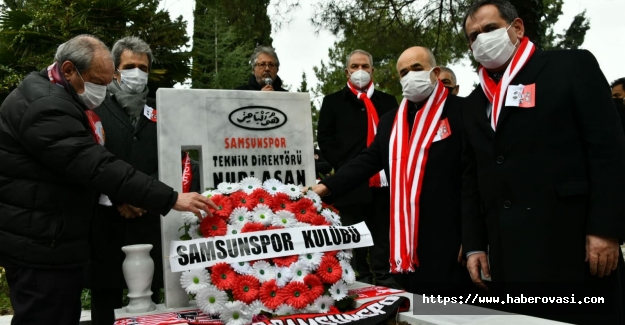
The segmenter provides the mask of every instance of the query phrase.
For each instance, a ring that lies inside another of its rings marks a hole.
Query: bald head
[[[416,46],[407,49],[401,54],[397,62],[396,68],[399,75],[400,79],[404,76],[411,71],[428,71],[436,67],[436,62],[433,54],[430,49],[424,47]],[[434,73],[438,76],[438,72]]]

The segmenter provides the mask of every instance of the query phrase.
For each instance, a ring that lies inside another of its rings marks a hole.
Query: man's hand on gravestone
[[[175,205],[174,205],[173,209],[177,211],[188,211],[193,213],[201,220],[203,219],[200,210],[203,210],[208,216],[212,217],[213,215],[210,210],[210,208],[217,210],[218,208],[212,200],[198,193],[193,192],[191,193],[179,193],[178,198]]]
[[[617,239],[593,235],[586,235],[586,259],[589,263],[590,273],[599,277],[607,276],[616,269],[619,257],[619,247]]]

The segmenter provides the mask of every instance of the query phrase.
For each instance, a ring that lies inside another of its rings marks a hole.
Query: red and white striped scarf
[[[521,43],[514,56],[511,62],[508,66],[501,80],[497,83],[489,76],[485,68],[480,65],[479,70],[479,79],[484,93],[492,105],[491,118],[491,126],[495,131],[501,111],[502,105],[505,99],[505,93],[510,83],[531,57],[535,50],[535,46],[527,37],[523,37]]]
[[[354,95],[364,103],[367,113],[368,118],[367,146],[368,148],[373,141],[377,132],[377,127],[379,122],[379,118],[376,110],[371,100],[370,99],[374,92],[374,88],[373,81],[370,81],[366,92],[359,91],[349,80],[347,85]],[[383,169],[369,179],[369,187],[384,187],[388,186],[388,181]]]
[[[404,98],[396,115],[390,139],[390,155],[389,159],[391,182],[391,227],[390,231],[391,245],[390,260],[392,273],[413,272],[415,266],[419,265],[417,254],[419,216],[419,207],[422,184],[430,146],[438,130],[441,115],[448,95],[448,91],[441,82],[437,81],[434,92],[430,96],[424,107],[417,112],[410,136],[408,132],[408,106],[410,102]]]

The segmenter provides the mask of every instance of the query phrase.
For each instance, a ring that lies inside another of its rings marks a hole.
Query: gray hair
[[[345,69],[349,68],[349,65],[352,55],[356,54],[360,54],[368,56],[369,60],[370,66],[373,67],[373,58],[371,54],[363,50],[357,49],[348,54],[346,58]]]
[[[481,0],[476,2],[469,6],[464,17],[463,22],[463,28],[465,36],[468,40],[469,38],[466,29],[466,24],[468,17],[474,18],[475,13],[482,7],[486,5],[491,5],[495,6],[498,10],[500,17],[505,20],[510,25],[515,19],[519,17],[516,9],[509,1],[505,0]]]
[[[97,51],[102,50],[106,52],[110,57],[111,55],[107,46],[95,36],[86,34],[81,34],[60,45],[57,49],[54,59],[59,65],[66,61],[71,61],[79,72],[83,72],[89,69],[94,55]]]
[[[152,51],[149,45],[144,41],[137,37],[133,36],[127,36],[117,41],[114,45],[112,49],[112,53],[115,66],[116,70],[119,65],[121,60],[121,56],[124,50],[128,50],[134,53],[139,54],[146,54],[149,62],[148,66],[150,68],[153,61],[153,56]]]
[[[276,65],[279,69],[280,64],[279,60],[274,48],[270,46],[264,46],[260,45],[255,48],[255,49],[251,57],[250,62],[253,70],[254,68],[256,63],[259,55],[264,53],[273,57]]]
[[[457,81],[455,73],[449,68],[444,66],[440,66],[441,71],[444,71],[450,73],[452,80],[454,84],[457,84]]]

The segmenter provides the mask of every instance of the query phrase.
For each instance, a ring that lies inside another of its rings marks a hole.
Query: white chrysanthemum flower
[[[242,190],[247,194],[251,194],[255,189],[263,187],[262,186],[262,184],[260,180],[254,177],[246,177],[239,183],[240,185],[241,190]]]
[[[188,232],[189,236],[193,239],[197,239],[204,238],[202,234],[201,233],[199,224],[195,224],[197,225],[191,225]]]
[[[236,262],[229,265],[235,270],[233,271],[237,272],[238,274],[245,275],[252,275],[254,272],[249,262]]]
[[[334,300],[331,296],[322,295],[315,300],[313,304],[319,311],[317,312],[322,313],[328,313],[330,309],[334,304]]]
[[[321,215],[324,216],[327,221],[332,223],[335,226],[341,226],[340,216],[331,210],[326,208],[321,211]]]
[[[275,179],[268,179],[262,184],[263,188],[273,196],[280,191],[280,189],[283,184],[279,181]]]
[[[184,223],[188,225],[194,225],[198,223],[199,221],[198,217],[193,213],[191,212],[185,211],[181,213],[181,217]]]
[[[214,195],[216,194],[220,194],[220,192],[215,190],[208,190],[204,192],[200,195],[206,196],[204,197],[210,198]]]
[[[335,301],[339,301],[347,297],[348,290],[347,286],[345,282],[341,280],[340,280],[335,283],[329,288],[329,291],[332,297]]]
[[[305,276],[309,274],[311,272],[310,271],[304,262],[298,261],[298,262],[291,264],[290,268],[292,275],[292,281],[303,282]]]
[[[248,306],[249,310],[252,315],[257,315],[261,313],[262,311],[271,312],[272,310],[268,308],[263,304],[261,300],[256,300],[249,305]]]
[[[346,249],[348,250],[343,250],[338,252],[337,254],[337,258],[340,260],[348,261],[352,259],[353,257],[353,253],[351,249]]]
[[[287,284],[289,283],[293,276],[291,269],[288,267],[279,267],[281,268],[276,268],[276,278],[275,276],[276,283],[278,287],[283,287]]]
[[[222,322],[226,325],[246,325],[252,322],[253,314],[249,310],[247,305],[240,301],[233,301],[225,304],[223,309],[220,314],[220,318]]]
[[[320,313],[319,309],[318,307],[313,304],[315,303],[308,305],[307,307],[303,309],[304,312],[302,313],[309,313],[313,314]]]
[[[227,227],[227,231],[226,235],[236,235],[241,234],[241,230],[243,227],[242,225],[238,224],[228,224]]]
[[[313,202],[313,204],[317,210],[317,211],[321,211],[322,207],[322,201],[319,195],[314,192],[315,191],[309,190],[308,190],[305,195],[304,197],[308,198],[309,199]]]
[[[210,285],[205,288],[200,290],[196,296],[196,301],[198,308],[202,310],[202,312],[208,315],[212,315],[220,313],[223,309],[225,304],[228,300],[228,296],[225,292],[218,289],[214,285]]]
[[[240,189],[240,185],[237,183],[231,183],[223,182],[219,184],[218,183],[217,189],[220,193],[227,194],[231,194],[235,192]]]
[[[295,223],[292,227],[292,228],[303,227],[311,227],[312,225],[308,223],[298,221],[298,222]]]
[[[321,262],[321,260],[324,254],[322,253],[316,252],[318,253],[306,253],[299,255],[299,259],[298,260],[304,263],[307,267],[309,270],[313,271],[317,270]]]
[[[238,207],[234,209],[233,210],[231,214],[230,214],[228,223],[231,224],[235,224],[243,226],[246,223],[250,221],[251,217],[251,215],[246,207]]]
[[[253,275],[258,279],[260,283],[263,283],[270,280],[275,279],[275,269],[268,262],[264,261],[257,261],[252,267],[253,271]]]
[[[276,308],[275,313],[277,315],[282,316],[286,315],[290,315],[294,314],[295,310],[292,306],[285,304],[281,304]]]
[[[180,278],[180,282],[183,289],[189,294],[197,294],[200,290],[205,288],[209,286],[211,282],[209,274],[205,269],[196,269],[183,272]]]
[[[289,199],[293,200],[297,199],[302,196],[301,188],[297,185],[291,184],[283,184],[278,191],[286,194],[291,198]]]
[[[343,271],[342,278],[347,284],[353,284],[355,281],[355,273],[352,267],[349,262],[344,260],[340,260],[339,262]]]
[[[287,210],[279,210],[274,214],[274,218],[272,220],[272,225],[277,226],[282,226],[286,228],[291,228],[295,226],[297,222],[295,215],[291,212]]]
[[[272,220],[274,215],[271,209],[268,205],[264,204],[259,204],[253,209],[252,214],[252,221],[260,223],[264,225],[264,226],[268,226],[272,224]]]

